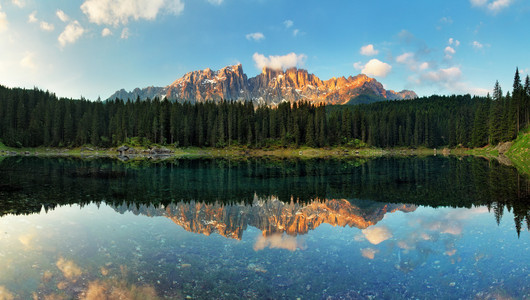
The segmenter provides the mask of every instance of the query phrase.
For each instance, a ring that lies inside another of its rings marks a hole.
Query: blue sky
[[[94,99],[109,97],[116,89],[152,86],[166,86],[189,71],[210,68],[216,70],[228,65],[242,63],[245,73],[250,77],[257,75],[263,66],[282,68],[297,66],[306,69],[323,79],[364,73],[379,80],[388,90],[412,89],[420,95],[467,93],[485,95],[498,79],[505,92],[511,89],[515,68],[519,67],[524,77],[530,72],[530,0],[443,0],[375,1],[200,0],[0,0],[0,84],[12,87],[37,87],[54,92],[59,96]]]

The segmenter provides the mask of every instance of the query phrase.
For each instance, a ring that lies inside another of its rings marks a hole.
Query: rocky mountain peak
[[[304,69],[290,68],[284,71],[265,67],[260,74],[249,79],[244,72],[241,64],[237,64],[214,71],[209,68],[202,70],[189,72],[166,87],[151,87],[143,89],[136,89],[129,93],[123,90],[117,91],[108,99],[127,99],[163,97],[173,100],[196,102],[230,100],[239,100],[252,101],[257,104],[275,105],[283,101],[295,102],[302,100],[314,103],[337,104],[346,104],[352,99],[362,95],[368,95],[378,100],[410,99],[418,96],[412,91],[395,92],[391,90],[387,90],[378,81],[363,74],[354,76],[333,78],[323,81],[315,75]]]

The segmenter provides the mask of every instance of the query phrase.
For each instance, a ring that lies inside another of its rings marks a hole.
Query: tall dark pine
[[[516,68],[516,72],[515,73],[513,86],[511,108],[510,114],[511,113],[515,114],[515,120],[516,132],[519,132],[520,128],[521,111],[521,107],[523,100],[523,96],[524,90],[521,81],[518,68]]]
[[[494,87],[493,96],[493,101],[491,107],[490,106],[489,129],[490,143],[495,144],[499,143],[502,139],[503,134],[501,125],[503,114],[503,101],[502,90],[498,81],[497,80]]]
[[[530,123],[530,76],[526,75],[526,78],[524,82],[524,88],[522,105],[522,109],[521,113],[522,117],[521,120],[522,126],[520,127],[525,127],[529,125]]]

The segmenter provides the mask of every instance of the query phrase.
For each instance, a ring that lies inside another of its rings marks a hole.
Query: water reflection
[[[26,214],[39,212],[43,206],[46,211],[59,205],[70,204],[106,203],[118,206],[125,204],[130,207],[142,204],[167,207],[171,204],[190,203],[197,205],[208,205],[216,210],[227,205],[245,205],[254,207],[256,196],[262,199],[274,198],[283,203],[296,203],[300,206],[327,199],[367,200],[385,203],[401,203],[437,207],[443,206],[460,207],[487,206],[494,214],[499,223],[506,208],[515,214],[516,229],[519,234],[523,227],[530,228],[530,180],[519,174],[514,168],[501,165],[494,161],[470,158],[461,159],[436,157],[421,158],[386,158],[371,160],[347,161],[318,159],[305,161],[287,160],[262,160],[240,161],[218,160],[178,160],[170,162],[152,162],[142,161],[125,163],[113,160],[99,160],[55,159],[8,157],[0,162],[0,216],[6,214]],[[241,233],[230,229],[229,233],[239,237]],[[207,207],[190,208],[190,213]]]
[[[263,298],[356,299],[379,298],[425,299],[446,298],[529,298],[530,288],[527,284],[530,272],[530,236],[527,232],[529,183],[513,169],[483,160],[442,158],[410,159],[381,159],[370,161],[259,161],[239,162],[202,160],[152,164],[126,164],[109,160],[82,161],[66,159],[6,158],[0,164],[0,299],[172,299],[193,298],[206,299]]]
[[[147,216],[162,216],[168,218],[187,231],[207,235],[217,233],[225,237],[240,240],[247,227],[251,226],[261,230],[264,238],[261,242],[264,246],[257,247],[262,249],[266,246],[272,247],[281,243],[289,243],[289,239],[282,238],[283,233],[293,236],[300,234],[305,234],[324,223],[334,226],[345,226],[363,229],[376,224],[384,218],[385,214],[397,211],[410,212],[416,209],[416,205],[393,204],[359,200],[333,199],[303,203],[292,202],[288,203],[280,201],[276,197],[262,198],[255,197],[254,202],[250,204],[228,204],[216,203],[212,204],[191,202],[187,203],[181,202],[160,207],[141,205],[131,206],[124,204],[117,206],[113,206],[117,212],[122,213],[129,211],[137,215],[141,214]]]

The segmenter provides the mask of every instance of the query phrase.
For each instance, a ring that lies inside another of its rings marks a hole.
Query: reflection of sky
[[[294,251],[298,249],[304,249],[305,247],[304,242],[302,238],[298,238],[294,236],[290,236],[286,234],[273,234],[269,236],[260,236],[256,241],[254,245],[254,250],[258,251],[266,248],[277,249],[285,249],[290,251]]]
[[[207,236],[188,232],[164,217],[153,218],[129,213],[119,214],[106,205],[90,205],[81,209],[75,205],[59,207],[47,214],[24,216],[3,216],[0,221],[0,292],[24,299],[36,291],[44,295],[51,295],[58,291],[71,295],[83,290],[91,295],[110,295],[110,286],[119,285],[124,293],[140,290],[147,295],[165,290],[175,291],[173,296],[190,294],[197,297],[206,296],[192,287],[205,285],[227,290],[233,282],[223,281],[226,276],[233,276],[235,281],[247,279],[257,288],[269,285],[288,286],[300,296],[309,295],[317,289],[339,297],[348,297],[340,293],[352,287],[361,286],[382,298],[390,296],[381,291],[388,288],[389,294],[404,285],[412,295],[424,298],[450,292],[456,286],[460,288],[458,297],[475,297],[466,290],[487,291],[490,286],[505,290],[522,288],[515,283],[527,279],[530,247],[530,235],[525,232],[518,238],[508,211],[499,226],[495,222],[495,217],[482,207],[470,209],[432,208],[420,207],[415,212],[387,214],[378,224],[363,230],[324,224],[305,235],[295,237],[284,234],[264,236],[260,230],[249,227],[240,242],[214,234]],[[426,286],[436,286],[437,291],[426,290]],[[416,287],[415,282],[424,282]],[[274,294],[280,299],[283,294]]]
[[[420,208],[414,213],[387,215],[378,225],[362,230],[362,234],[357,234],[353,239],[361,243],[360,251],[363,257],[373,260],[378,252],[390,253],[396,258],[394,268],[408,272],[420,266],[424,266],[429,261],[429,257],[453,257],[458,251],[457,246],[458,240],[469,238],[465,235],[472,235],[467,231],[466,226],[475,224],[480,221],[482,215],[486,215],[491,224],[491,218],[486,207],[479,207],[470,209],[461,208],[457,209],[439,208],[440,209]],[[367,248],[363,248],[364,243],[361,242],[365,239],[373,246]],[[451,258],[450,263],[455,263],[462,258],[456,255],[456,258]],[[515,234],[515,229],[510,233]]]

